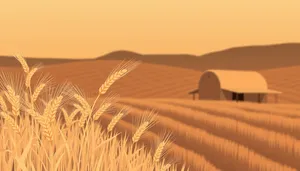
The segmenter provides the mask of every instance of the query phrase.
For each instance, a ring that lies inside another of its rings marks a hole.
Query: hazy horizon
[[[83,2],[67,0],[40,1],[36,0],[16,1],[10,1],[0,2],[0,20],[1,24],[0,35],[0,55],[13,55],[20,52],[23,56],[36,57],[73,58],[94,58],[113,51],[126,50],[144,54],[185,54],[200,55],[233,47],[253,45],[265,45],[300,42],[300,25],[297,21],[300,17],[299,0],[292,0],[288,2],[281,0],[247,1],[230,0],[226,1],[216,0],[209,1],[191,0],[187,2],[175,0],[157,1],[159,0],[145,1],[129,0],[125,2],[92,0]]]

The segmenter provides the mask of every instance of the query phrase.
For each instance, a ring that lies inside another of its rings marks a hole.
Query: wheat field
[[[128,124],[131,124],[132,119],[142,114],[144,110],[154,109],[158,114],[158,121],[152,128],[146,131],[152,134],[157,134],[161,130],[172,130],[174,137],[173,146],[178,146],[188,152],[192,151],[196,154],[205,158],[211,165],[220,170],[246,170],[257,171],[270,170],[274,171],[279,170],[300,170],[300,145],[299,114],[298,105],[270,104],[241,103],[229,102],[201,101],[186,100],[182,99],[152,98],[147,99],[127,98],[122,98],[113,106],[117,109],[121,109],[124,105],[131,107],[131,112],[122,120]],[[204,164],[201,162],[195,162],[187,156],[180,157],[185,160],[187,164],[194,168],[201,168]],[[125,126],[119,129],[125,131]],[[289,112],[283,113],[284,109]],[[278,108],[279,112],[272,112],[277,110]],[[109,113],[104,114],[109,117]],[[254,111],[248,109],[253,109]]]
[[[169,147],[172,142],[170,133],[162,134],[160,136],[152,135],[148,141],[140,140],[144,135],[145,131],[150,128],[155,121],[155,115],[150,111],[145,111],[140,121],[148,123],[141,125],[142,129],[132,130],[133,135],[117,132],[115,128],[122,124],[122,119],[128,115],[130,109],[126,106],[114,111],[113,116],[107,120],[109,124],[101,125],[98,120],[103,118],[102,114],[110,110],[108,108],[115,103],[119,96],[107,92],[113,84],[133,70],[141,63],[137,61],[131,61],[123,62],[113,69],[104,82],[98,89],[98,95],[91,103],[81,89],[67,82],[63,84],[57,84],[52,82],[52,78],[48,75],[33,79],[37,72],[41,71],[41,65],[37,65],[29,67],[24,58],[20,56],[15,56],[22,67],[23,74],[3,72],[0,73],[0,164],[0,170],[18,170],[26,171],[31,170],[35,171],[78,170],[104,171],[129,170],[159,170],[163,171],[170,170],[186,170],[184,161],[175,160],[172,156],[172,154],[167,152],[169,148],[173,151],[179,152],[181,155],[196,156],[203,164],[204,169],[217,170],[215,167],[205,160],[205,158],[192,152],[183,154],[179,150],[183,151],[179,146]],[[152,147],[144,145],[155,140]]]

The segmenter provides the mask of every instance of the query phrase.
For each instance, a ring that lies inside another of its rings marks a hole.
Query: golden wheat
[[[107,127],[107,131],[109,132],[112,131],[115,126],[120,119],[125,115],[124,111],[121,110],[117,115],[113,117],[111,121]]]
[[[37,99],[40,93],[44,88],[44,87],[47,85],[43,83],[39,85],[35,90],[32,96],[32,100],[34,103]]]
[[[169,168],[170,170],[171,164],[169,163],[165,165],[164,165],[161,170],[162,171],[167,171]]]
[[[75,94],[74,96],[82,106],[85,110],[90,109],[91,109],[90,105],[89,104],[85,99],[86,98],[84,98],[80,95],[79,94]]]
[[[26,78],[25,85],[28,89],[30,86],[31,80],[34,74],[37,72],[38,68],[36,67],[31,70],[30,71],[27,75]]]
[[[101,106],[93,116],[94,121],[95,120],[98,120],[101,115],[113,104],[110,103],[105,103],[102,105]]]
[[[154,154],[153,160],[155,161],[153,162],[159,162],[162,156],[164,148],[165,148],[166,144],[166,142],[162,141],[158,146]]]
[[[21,134],[20,129],[18,125],[12,117],[4,112],[2,112],[0,113],[1,115],[5,120],[17,134]]]
[[[29,72],[29,68],[27,63],[25,59],[20,55],[19,54],[14,57],[19,61],[20,65],[21,64],[23,69],[25,73],[28,73]]]
[[[123,69],[121,70],[116,72],[109,77],[107,79],[101,86],[99,89],[99,94],[105,94],[109,88],[114,82],[122,77],[127,74],[128,70],[127,69]]]
[[[140,126],[135,133],[132,138],[132,140],[134,143],[138,142],[141,136],[146,130],[150,123],[151,122],[147,121],[142,124]]]
[[[49,117],[48,118],[51,124],[52,123],[54,122],[56,118],[55,119],[57,111],[60,105],[63,98],[63,96],[61,95],[57,97],[52,101],[50,109],[50,113],[48,113],[45,115]]]
[[[42,133],[48,141],[53,141],[53,135],[50,123],[48,118],[44,116],[37,116],[36,119],[41,126]]]
[[[70,115],[70,117],[67,112],[64,108],[60,109],[62,110],[66,123],[66,126],[69,127],[73,124],[72,123],[73,119],[80,110],[79,109],[75,109]]]
[[[154,119],[156,115],[156,114],[152,113],[155,111],[147,111],[145,112],[144,112],[138,124],[139,124],[138,128],[134,134],[132,138],[133,143],[134,143],[138,142],[143,133],[145,132],[155,124]]]
[[[3,97],[0,95],[0,103],[1,109],[2,111],[7,112],[8,109],[5,101]]]

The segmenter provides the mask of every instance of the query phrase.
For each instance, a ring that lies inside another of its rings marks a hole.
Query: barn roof
[[[281,93],[281,92],[274,90],[269,89],[267,83],[265,79],[260,73],[253,71],[247,71],[227,70],[208,70],[203,73],[203,74],[207,74],[212,73],[217,76],[218,80],[219,80],[221,89],[222,89],[238,93],[260,93],[277,94]]]

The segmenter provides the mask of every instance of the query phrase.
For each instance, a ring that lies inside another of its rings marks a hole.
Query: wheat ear
[[[117,80],[121,78],[127,74],[128,72],[128,70],[127,69],[123,69],[114,73],[110,76],[107,79],[101,86],[99,89],[99,94],[105,94],[111,85]]]
[[[25,84],[28,89],[30,86],[31,80],[34,74],[37,72],[38,68],[34,67],[36,68],[34,68],[31,70],[30,71],[27,75],[26,78]]]
[[[170,143],[170,139],[172,138],[172,134],[167,132],[165,132],[163,136],[163,138],[161,142],[159,144],[156,150],[155,151],[153,158],[154,162],[159,162],[162,156],[165,155],[166,146]]]
[[[8,109],[5,101],[3,97],[1,95],[0,97],[0,104],[2,111],[7,112]]]
[[[122,111],[120,111],[117,115],[113,117],[107,128],[108,133],[109,132],[112,131],[115,126],[120,119],[121,121],[122,117],[126,114]]]
[[[139,127],[135,133],[132,138],[132,140],[134,143],[138,142],[141,136],[146,130],[148,127],[150,123],[151,122],[147,121],[145,122],[139,126]]]
[[[20,129],[18,125],[12,117],[4,112],[1,112],[1,116],[4,118],[7,123],[8,121],[8,123],[16,133],[21,134]]]
[[[105,103],[102,105],[101,106],[93,116],[94,121],[95,120],[98,120],[101,115],[113,104],[110,103]]]
[[[166,146],[166,142],[162,141],[158,146],[154,154],[153,160],[155,161],[153,162],[159,162],[163,153],[164,147]]]
[[[17,95],[16,94],[12,87],[8,85],[5,87],[7,88],[7,92],[4,92],[4,93],[6,96],[8,101],[11,103],[12,107],[12,114],[15,116],[19,116],[20,112],[20,97],[21,96]]]
[[[53,141],[53,135],[51,127],[49,120],[49,119],[44,116],[37,116],[36,118],[38,122],[41,126],[42,130],[42,134],[45,136],[48,141]]]
[[[62,95],[57,97],[52,101],[51,106],[49,112],[51,113],[47,113],[44,115],[48,116],[48,118],[50,122],[51,123],[55,122],[56,116],[57,111],[59,106],[60,105],[63,98],[63,96]]]
[[[28,73],[29,72],[29,68],[27,63],[25,59],[20,55],[16,55],[15,57],[19,62],[22,66],[23,69],[25,73]]]
[[[80,95],[79,94],[75,94],[74,96],[82,106],[84,109],[90,109],[91,108],[89,104],[85,99],[86,98],[84,98]]]
[[[32,96],[32,99],[34,103],[37,99],[40,93],[44,88],[44,87],[47,85],[43,83],[39,85],[35,90]]]

